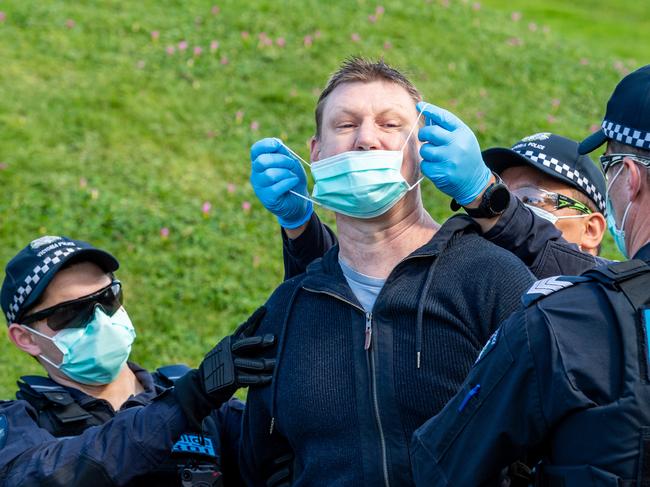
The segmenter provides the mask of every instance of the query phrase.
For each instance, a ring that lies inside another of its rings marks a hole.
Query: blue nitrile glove
[[[251,155],[252,167],[250,181],[255,193],[264,206],[277,217],[281,226],[288,229],[298,228],[309,220],[313,212],[313,206],[311,202],[292,194],[290,190],[308,197],[306,174],[299,161],[291,154],[280,140],[275,138],[265,138],[255,143],[251,148]]]
[[[432,181],[439,190],[452,197],[461,205],[467,205],[477,198],[487,186],[491,176],[491,172],[483,161],[479,144],[471,129],[463,123],[460,119],[450,112],[426,102],[419,102],[416,107],[425,117],[426,125],[420,129],[418,134],[419,140],[425,142],[420,149],[420,154],[423,159],[421,166],[422,173]]]

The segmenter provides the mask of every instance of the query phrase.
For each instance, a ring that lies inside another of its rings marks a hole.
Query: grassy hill
[[[649,45],[648,16],[641,11],[643,2],[612,7],[612,2],[579,2],[569,9],[559,0],[543,2],[544,8],[522,2],[418,1],[323,1],[220,1],[216,5],[195,0],[77,2],[18,0],[0,2],[0,261],[4,263],[35,236],[61,234],[87,240],[114,253],[121,261],[127,308],[139,333],[132,358],[149,368],[176,361],[196,365],[207,350],[259,305],[282,279],[280,237],[273,217],[258,203],[248,183],[250,144],[264,136],[279,136],[306,158],[315,101],[328,76],[345,57],[355,54],[383,58],[407,72],[428,100],[456,112],[475,130],[483,147],[511,144],[525,134],[549,130],[580,139],[602,118],[605,102],[621,74],[647,62],[640,47]],[[17,376],[39,370],[36,363],[5,340],[0,340],[0,397],[12,397]],[[425,203],[440,221],[450,214],[447,201],[429,184],[423,184]],[[616,256],[608,239],[605,255]]]

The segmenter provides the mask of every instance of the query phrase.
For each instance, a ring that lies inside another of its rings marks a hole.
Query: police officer
[[[530,135],[515,143],[511,148],[499,147],[490,148],[482,152],[483,159],[489,169],[501,177],[511,194],[515,196],[538,216],[554,224],[568,242],[575,243],[581,251],[594,255],[598,255],[606,227],[605,216],[605,178],[600,170],[589,157],[578,153],[578,143],[562,136],[547,132]],[[499,231],[512,233],[511,221],[505,216]],[[487,237],[506,246],[494,232]],[[511,241],[514,235],[506,235]]]
[[[273,362],[255,357],[273,345],[274,336],[252,337],[265,310],[261,308],[231,336],[224,338],[206,357],[197,371],[184,366],[167,366],[150,373],[128,360],[136,332],[122,303],[122,284],[113,276],[119,265],[112,255],[85,242],[62,237],[42,237],[31,242],[8,263],[0,297],[1,304],[9,325],[8,336],[19,349],[36,358],[49,376],[24,376],[18,384],[17,400],[0,402],[0,477],[2,486],[171,485],[240,485],[237,456],[243,404],[231,397],[237,388],[248,385],[261,386],[270,381]]]
[[[418,485],[483,485],[498,477],[501,468],[522,455],[539,462],[534,470],[539,486],[650,486],[650,226],[647,221],[650,202],[650,64],[626,76],[613,91],[601,129],[581,143],[581,152],[590,152],[607,142],[606,153],[599,159],[607,180],[608,227],[622,253],[634,259],[598,267],[578,277],[555,277],[536,282],[524,297],[524,307],[505,321],[486,344],[461,389],[442,411],[414,433],[412,466]]]

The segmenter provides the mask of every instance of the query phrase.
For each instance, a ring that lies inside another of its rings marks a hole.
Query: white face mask
[[[385,213],[421,182],[423,178],[411,185],[402,176],[401,171],[404,155],[404,150],[414,131],[422,114],[420,112],[401,149],[396,151],[382,150],[361,151],[357,150],[343,152],[315,162],[310,166],[315,183],[312,192],[312,198],[308,198],[296,192],[290,191],[295,195],[336,212],[360,219],[366,219],[376,217]],[[309,166],[310,165],[288,148],[295,157]]]
[[[539,207],[527,204],[525,204],[532,212],[541,218],[546,220],[550,222],[555,225],[558,220],[569,219],[582,218],[589,215],[584,214],[576,215],[563,215],[559,216]]]

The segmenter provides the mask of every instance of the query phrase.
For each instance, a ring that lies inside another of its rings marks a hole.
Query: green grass
[[[328,75],[348,55],[382,56],[407,72],[428,100],[455,111],[476,130],[482,146],[509,145],[528,133],[547,129],[580,139],[601,119],[606,99],[623,71],[648,60],[639,59],[640,46],[648,45],[648,21],[636,7],[625,4],[622,17],[610,15],[614,9],[571,8],[569,16],[562,1],[544,2],[543,22],[554,27],[529,31],[528,23],[539,10],[522,6],[523,21],[513,22],[504,3],[476,9],[471,2],[451,1],[447,7],[438,2],[366,1],[295,1],[219,2],[219,13],[211,13],[211,4],[195,0],[77,2],[18,0],[0,2],[5,18],[0,24],[0,262],[5,262],[36,236],[61,234],[87,240],[119,256],[128,309],[139,335],[131,357],[148,368],[178,361],[196,365],[207,350],[265,300],[282,278],[280,236],[274,220],[258,203],[248,183],[250,144],[263,136],[280,136],[307,157],[307,141],[313,131],[313,106]],[[0,397],[12,397],[17,376],[39,371],[36,363],[5,340],[0,341]],[[425,203],[438,220],[450,215],[446,201],[430,184],[423,184]],[[386,10],[372,23],[369,18],[380,4]],[[274,40],[273,46],[262,45],[261,32]],[[213,205],[207,216],[201,211],[204,201]],[[190,45],[184,52],[177,48],[183,39]],[[597,34],[603,28],[612,33],[607,39]],[[209,50],[213,39],[220,44],[214,53]],[[162,227],[170,229],[168,238],[161,238]],[[615,256],[608,240],[605,255]],[[201,55],[193,55],[194,46],[202,47]]]

